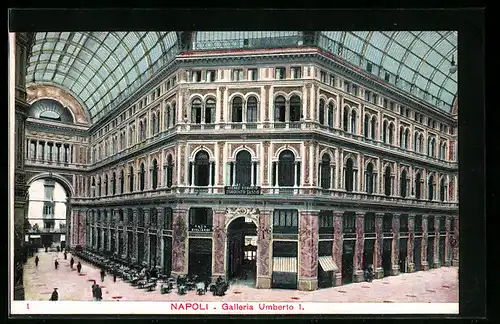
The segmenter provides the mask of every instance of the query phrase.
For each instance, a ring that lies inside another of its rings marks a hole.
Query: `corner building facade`
[[[161,73],[153,78],[125,104],[90,126],[80,154],[67,146],[74,161],[86,160],[77,172],[71,172],[71,209],[68,227],[69,247],[81,246],[96,253],[118,257],[129,263],[145,263],[173,276],[189,273],[231,279],[244,264],[245,234],[256,237],[255,286],[259,288],[283,287],[308,290],[362,281],[364,269],[373,264],[376,278],[443,266],[458,265],[458,214],[457,99],[451,112],[446,112],[371,77],[313,44],[271,49],[188,50],[177,55]],[[35,168],[39,156],[35,153],[32,163]]]

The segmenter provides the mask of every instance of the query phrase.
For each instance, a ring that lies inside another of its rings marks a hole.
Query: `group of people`
[[[374,273],[372,265],[369,265],[364,271],[364,273],[365,281],[370,282],[374,279]]]
[[[102,291],[101,287],[97,284],[95,280],[93,281],[92,290],[92,294],[93,298],[97,301],[101,301],[102,299]],[[101,275],[101,279],[103,280],[102,273]]]

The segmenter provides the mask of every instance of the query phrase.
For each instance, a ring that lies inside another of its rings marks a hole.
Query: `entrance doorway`
[[[227,241],[226,239],[227,249],[226,253],[227,259],[226,275],[229,281],[233,280],[237,280],[250,286],[255,286],[256,280],[257,245],[257,228],[253,221],[242,216],[233,220],[229,225],[227,231]]]
[[[392,239],[384,239],[383,242],[382,263],[382,265],[384,273],[384,277],[392,275],[392,262],[391,258],[392,250]]]
[[[440,265],[442,266],[446,266],[446,262],[445,247],[445,237],[441,236],[439,239],[439,253]]]
[[[348,284],[353,282],[353,265],[354,259],[353,261],[354,253],[354,246],[355,242],[354,240],[350,240],[348,241],[344,241],[343,244],[342,267],[342,281],[343,285]]]
[[[163,237],[163,274],[170,276],[171,272],[172,256],[172,237],[170,236],[166,236],[168,237]]]
[[[422,249],[421,246],[422,238],[420,237],[415,237],[414,242],[414,271],[416,272],[421,270],[421,254],[422,256],[421,249]]]
[[[407,251],[408,245],[408,239],[406,238],[401,238],[399,244],[399,272],[404,273],[408,272],[408,261],[407,259],[408,255]]]
[[[197,275],[200,280],[211,279],[212,261],[212,239],[195,239],[191,238],[193,239],[189,239],[189,250],[188,275]]]
[[[435,267],[434,260],[434,241],[435,237],[434,236],[430,236],[428,237],[427,252],[427,258],[429,270],[430,269]]]
[[[374,257],[375,253],[374,252],[374,248],[375,240],[373,239],[365,239],[364,244],[363,266],[363,270],[368,268],[371,264],[373,270],[375,270],[374,261]]]

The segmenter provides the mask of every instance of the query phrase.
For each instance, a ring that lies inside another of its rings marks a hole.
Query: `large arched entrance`
[[[230,281],[236,281],[242,284],[248,285],[252,287],[256,285],[257,251],[257,226],[254,219],[243,215],[234,217],[227,225],[226,254],[226,277]]]

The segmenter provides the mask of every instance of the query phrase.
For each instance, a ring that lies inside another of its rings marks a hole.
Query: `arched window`
[[[240,151],[236,156],[236,185],[247,186],[251,186],[251,167],[252,169],[251,154],[247,151]]]
[[[356,122],[357,118],[357,114],[356,110],[352,109],[351,116],[351,133],[353,134],[357,134],[357,124]]]
[[[432,138],[431,141],[431,156],[434,157],[435,157],[436,153],[435,155],[436,151],[436,143],[435,138]]]
[[[120,172],[120,193],[123,194],[124,192],[124,172],[123,168]]]
[[[98,180],[98,197],[101,197],[102,195],[102,187],[101,178],[99,175]]]
[[[283,187],[289,187],[294,186],[295,182],[295,157],[293,153],[289,150],[284,150],[286,151],[281,152],[279,156],[278,169],[278,186]]]
[[[375,181],[374,180],[373,165],[371,162],[367,165],[366,174],[366,180],[365,178],[366,190],[367,194],[372,194],[374,191],[374,185]]]
[[[344,106],[343,113],[343,129],[346,133],[348,131],[349,117],[349,108],[348,106]]]
[[[407,174],[406,170],[404,170],[401,172],[400,181],[400,194],[402,198],[406,198],[407,194]]]
[[[285,122],[286,111],[286,102],[284,97],[282,96],[277,96],[274,103],[275,109],[275,114],[274,118],[275,122]]]
[[[418,143],[419,145],[418,138],[418,132],[415,132],[414,137],[414,143],[413,148],[415,152],[419,152],[419,147]]]
[[[140,187],[140,191],[143,191],[145,188],[145,172],[146,174],[144,163],[141,163],[140,168],[140,177],[139,181]]]
[[[415,195],[416,199],[421,199],[421,181],[422,183],[421,174],[419,173],[417,173],[415,179]]]
[[[424,150],[424,143],[423,134],[420,134],[419,137],[419,151],[422,153]]]
[[[108,176],[109,175],[105,174],[104,181],[104,194],[106,197],[109,193],[108,188]]]
[[[216,103],[214,99],[212,98],[208,98],[205,105],[205,123],[207,124],[211,124],[215,123]]]
[[[111,193],[112,195],[116,195],[116,173],[114,172],[112,173],[111,184]]]
[[[171,124],[170,121],[171,113],[171,109],[170,105],[167,105],[165,108],[164,124],[165,128],[165,129],[169,129]]]
[[[152,114],[152,131],[154,136],[157,132],[156,127],[157,129],[157,121],[156,114]]]
[[[232,103],[232,122],[242,122],[243,120],[243,101],[241,97],[234,97]]]
[[[321,125],[324,125],[325,123],[325,101],[322,99],[320,99],[318,111],[318,120]]]
[[[104,148],[104,157],[108,157],[109,153],[109,148],[108,143],[109,142],[105,141]]]
[[[134,170],[132,166],[129,169],[129,180],[130,178],[129,185],[129,192],[133,192],[134,190]]]
[[[334,127],[335,117],[335,113],[334,115],[335,108],[333,103],[331,101],[328,106],[328,125],[331,129],[332,128]]]
[[[428,200],[433,200],[434,198],[434,176],[431,174],[428,179]]]
[[[347,158],[345,169],[345,178],[344,176],[345,181],[344,185],[345,189],[347,192],[351,192],[353,191],[354,177],[353,162],[351,158],[349,158],[348,160]]]
[[[377,118],[374,116],[372,116],[371,123],[371,138],[375,140],[376,140],[377,135],[378,131],[377,126],[378,128]]]
[[[388,138],[389,144],[393,144],[394,129],[394,125],[391,121],[391,123],[389,123],[388,132]]]
[[[329,154],[324,153],[322,157],[320,172],[321,180],[320,178],[321,188],[324,189],[330,189],[331,187],[331,169],[330,162],[331,164],[331,159],[329,155]]]
[[[153,160],[152,175],[152,189],[156,189],[158,185],[158,164],[156,159]]]
[[[142,120],[140,121],[139,122],[139,140],[142,141],[144,137],[144,124]]]
[[[168,188],[171,188],[172,186],[173,178],[172,180],[173,172],[173,159],[171,154],[170,153],[167,157],[167,166],[166,175],[167,179],[166,184]]]
[[[440,199],[441,201],[445,201],[445,197],[446,189],[445,179],[443,177],[440,182]]]
[[[391,173],[391,169],[388,165],[388,167],[386,167],[384,175],[384,182],[385,194],[386,196],[390,196],[392,193],[392,184],[391,177],[392,179]]]
[[[429,156],[431,155],[430,151],[431,153],[431,139],[432,138],[428,137],[427,144],[427,155]]]
[[[401,125],[399,133],[399,144],[402,149],[404,146],[404,129]]]
[[[246,108],[247,106],[247,122],[249,123],[253,123],[258,122],[258,113],[257,102],[257,98],[253,96],[252,96],[247,99]]]
[[[408,127],[405,131],[404,140],[404,148],[407,149],[409,148],[410,135]]]
[[[442,142],[439,146],[438,151],[438,158],[441,159],[442,157],[442,152],[443,146]]]
[[[453,201],[454,199],[454,181],[452,178],[449,183],[448,190],[448,199],[449,201]]]
[[[445,142],[443,145],[443,154],[442,159],[445,160],[446,160],[447,150],[448,150],[447,145]]]
[[[383,122],[383,126],[382,141],[383,143],[387,143],[387,136],[388,128],[388,124],[387,120],[384,120]]]
[[[171,125],[174,126],[177,124],[176,105],[176,104],[174,101],[171,106],[171,119],[172,121]]]
[[[296,95],[295,95],[290,98],[290,121],[294,122],[296,121],[300,121],[301,115],[301,107],[302,105],[300,97]]]
[[[92,183],[91,187],[92,191],[92,197],[95,197],[96,195],[95,180],[94,176],[93,178],[92,176]]]
[[[200,124],[201,124],[202,116],[202,103],[200,99],[198,98],[196,98],[192,100],[191,107],[191,123]]]
[[[209,186],[209,170],[210,166],[209,159],[209,154],[205,151],[202,150],[197,153],[195,157],[195,166],[194,173],[195,171],[194,177],[195,175],[194,184],[196,186]]]
[[[370,135],[369,130],[370,120],[370,116],[367,114],[365,114],[364,121],[364,127],[363,136],[364,134],[365,138],[369,138]]]

